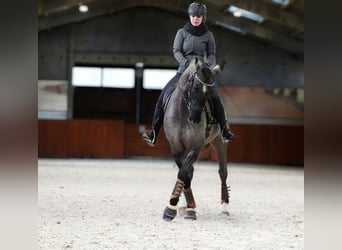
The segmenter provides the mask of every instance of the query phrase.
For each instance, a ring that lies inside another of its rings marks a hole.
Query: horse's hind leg
[[[218,155],[219,163],[219,174],[221,181],[221,204],[223,205],[222,210],[222,212],[229,214],[227,208],[227,207],[229,203],[229,194],[230,188],[227,184],[228,171],[227,170],[227,151],[228,143],[223,143],[221,137],[222,136],[217,136],[212,142],[215,148]]]

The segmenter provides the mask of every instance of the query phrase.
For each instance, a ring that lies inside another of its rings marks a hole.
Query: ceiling
[[[286,5],[277,4],[272,0],[210,0],[201,2],[207,5],[208,11],[207,20],[207,24],[211,26],[216,26],[228,32],[232,32],[245,37],[278,49],[303,59],[304,57],[304,0],[288,0]],[[83,21],[87,19],[109,14],[123,10],[136,7],[151,7],[160,8],[181,16],[186,18],[188,5],[194,1],[184,0],[99,0],[38,0],[38,19],[39,31],[41,31],[68,24]],[[258,22],[242,17],[236,17],[227,10],[230,6],[235,6],[242,9],[259,14],[263,17],[263,22]],[[78,7],[81,2],[89,6],[89,11],[85,13],[78,12]]]

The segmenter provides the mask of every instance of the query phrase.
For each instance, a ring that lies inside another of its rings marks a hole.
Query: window
[[[72,74],[72,85],[77,86],[100,86],[101,84],[102,78],[101,74],[102,76],[101,68],[97,67],[73,67]]]
[[[103,71],[103,77],[102,86],[104,87],[125,88],[134,88],[135,86],[135,71],[134,69],[126,68],[104,68]]]
[[[143,72],[143,88],[148,89],[162,89],[169,81],[172,78],[176,75],[177,71],[178,70],[166,69],[145,69]]]
[[[135,70],[131,68],[112,68],[90,67],[77,66],[73,67],[72,74],[72,86],[102,87],[125,88],[134,88],[135,84]]]

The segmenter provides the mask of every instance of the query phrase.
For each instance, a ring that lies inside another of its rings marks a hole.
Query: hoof
[[[166,221],[171,221],[176,217],[177,213],[177,209],[174,209],[167,207],[164,209],[163,218]]]
[[[225,203],[225,201],[222,205],[222,211],[220,211],[224,214],[228,215],[229,217],[230,214],[228,210],[228,203]]]
[[[196,220],[197,219],[196,212],[195,210],[191,208],[187,208],[185,211],[184,219],[192,220]]]
[[[180,216],[184,216],[186,211],[186,207],[180,207],[178,210],[178,215]]]

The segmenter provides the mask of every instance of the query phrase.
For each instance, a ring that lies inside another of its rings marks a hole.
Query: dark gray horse
[[[176,183],[171,195],[169,205],[164,209],[163,220],[171,221],[177,215],[177,204],[183,191],[187,205],[186,205],[184,218],[196,220],[196,205],[191,188],[191,183],[194,169],[193,165],[197,159],[200,151],[203,146],[210,143],[214,146],[217,152],[219,160],[219,174],[221,181],[221,203],[226,207],[229,202],[229,191],[226,183],[227,177],[227,161],[226,157],[227,149],[227,143],[224,143],[221,136],[219,124],[215,122],[210,122],[209,117],[205,111],[205,107],[210,98],[210,94],[214,89],[214,81],[215,77],[221,70],[224,65],[216,65],[213,70],[207,67],[200,59],[196,58],[190,64],[179,80],[176,88],[170,98],[169,103],[165,111],[164,126],[166,137],[169,143],[172,154],[179,169]]]

